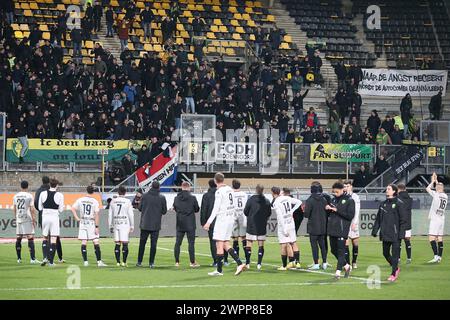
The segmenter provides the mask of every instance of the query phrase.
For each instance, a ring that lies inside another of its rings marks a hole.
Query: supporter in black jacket
[[[133,148],[132,147],[131,152],[137,156],[137,163],[138,169],[147,163],[151,162],[151,155],[149,150],[146,145],[142,145],[141,149],[138,151],[137,151]]]
[[[405,215],[405,236],[404,240],[407,254],[407,264],[411,263],[411,257],[412,251],[410,239],[411,238],[412,220],[412,207],[413,199],[409,195],[404,184],[398,184],[398,199],[404,203]]]
[[[213,178],[208,181],[209,187],[208,192],[203,195],[201,203],[200,217],[200,221],[202,228],[206,224],[212,212],[214,206],[216,189],[216,185]],[[215,240],[213,240],[213,236],[214,226],[215,221],[213,221],[208,231],[208,235],[210,244],[210,248],[211,256],[213,260],[213,266],[217,265],[216,264],[216,247]]]
[[[249,198],[244,209],[244,214],[247,218],[247,231],[246,238],[247,242],[245,247],[247,262],[250,260],[253,241],[258,241],[258,256],[257,269],[261,268],[262,261],[264,254],[264,242],[266,238],[267,229],[267,222],[271,215],[272,214],[270,201],[263,195],[264,187],[258,184],[256,187],[256,194]]]
[[[383,254],[386,259],[392,268],[392,271],[388,281],[396,281],[398,277],[400,270],[398,266],[398,262],[400,255],[400,247],[401,239],[405,238],[405,233],[407,225],[405,205],[403,201],[397,198],[398,187],[395,185],[390,184],[386,189],[386,193],[387,199],[380,205],[372,231],[372,236],[376,237],[379,230],[380,232],[380,239],[383,244]]]
[[[160,185],[158,181],[153,181],[151,187],[150,191],[143,196],[138,208],[141,212],[141,216],[140,227],[141,231],[137,265],[138,267],[142,266],[142,262],[146,243],[150,234],[151,242],[149,265],[153,268],[159,234],[161,227],[161,217],[167,213],[167,205],[165,197],[160,194]]]
[[[319,247],[320,247],[323,264],[323,269],[327,269],[327,250],[326,245],[327,223],[328,216],[325,208],[328,204],[327,200],[322,193],[322,187],[320,183],[315,181],[311,185],[311,195],[305,202],[304,213],[304,217],[308,219],[307,226],[307,232],[309,236],[312,252],[314,264],[310,269],[313,270],[319,270]]]
[[[345,244],[349,233],[351,222],[355,214],[355,203],[351,196],[344,193],[344,186],[341,182],[337,182],[332,185],[334,197],[331,204],[324,207],[330,212],[328,219],[327,230],[330,240],[331,251],[338,261],[336,269],[335,278],[339,280],[342,268],[345,268],[345,277],[349,276],[352,267],[346,262],[345,253]]]
[[[180,259],[180,248],[185,234],[187,235],[188,241],[188,248],[190,260],[190,267],[198,267],[195,258],[195,236],[196,224],[195,213],[199,212],[200,209],[196,197],[190,193],[190,184],[186,181],[182,183],[182,189],[175,198],[174,201],[173,207],[176,213],[176,227],[177,231],[176,236],[176,241],[174,251],[176,266],[179,266]]]

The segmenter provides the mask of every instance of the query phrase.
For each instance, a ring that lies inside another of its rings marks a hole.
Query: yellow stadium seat
[[[14,23],[12,24],[11,25],[11,26],[14,31],[19,30],[20,30],[20,28],[18,24]]]
[[[289,35],[285,35],[284,37],[284,41],[288,43],[292,43],[292,37]]]
[[[162,7],[160,3],[156,2],[153,3],[153,8],[158,10],[161,9],[162,9]]]
[[[253,13],[253,9],[250,7],[246,7],[245,10],[246,13]]]
[[[166,16],[166,11],[164,9],[160,9],[159,11],[158,9],[158,15],[161,16]]]
[[[235,13],[234,16],[234,18],[238,20],[242,20],[243,19],[241,14],[239,13]]]
[[[233,33],[232,38],[235,40],[242,40],[242,39],[239,33]]]
[[[245,33],[245,30],[241,27],[237,27],[236,30],[236,32],[241,33]]]
[[[218,25],[219,26],[223,25],[222,21],[220,20],[222,19],[214,19],[213,22],[214,25]]]
[[[85,43],[85,47],[89,49],[93,49],[94,45],[93,46],[93,41],[89,40],[86,40]]]
[[[135,51],[133,50],[135,50],[133,42],[128,42],[127,46],[129,50]]]
[[[31,10],[24,10],[24,16],[30,17],[34,15],[33,14]]]
[[[66,8],[64,4],[57,4],[56,9],[58,11],[66,11]]]
[[[205,11],[204,7],[202,6],[204,5],[198,4],[196,6],[196,10],[199,11]]]
[[[147,51],[153,51],[153,46],[151,44],[147,43],[145,44],[144,45],[144,50]]]
[[[49,31],[48,26],[44,24],[40,25],[39,26],[39,30],[42,31]]]
[[[162,3],[162,8],[168,10],[170,9],[170,4],[168,3]]]
[[[254,34],[250,34],[249,38],[251,41],[255,41],[255,39],[256,39]]]
[[[15,38],[20,39],[22,39],[24,36],[22,32],[23,31],[18,30],[14,32],[14,34]]]
[[[243,14],[242,15],[242,19],[247,21],[250,20],[251,20],[251,18],[249,14],[247,13]]]
[[[158,24],[156,22],[152,22],[151,24],[151,28],[154,29],[158,29]]]
[[[28,24],[21,24],[20,26],[20,30],[25,31],[29,31],[29,27]]]
[[[177,30],[180,31],[184,31],[185,29],[184,30],[184,25],[181,23],[177,23]]]
[[[246,1],[245,4],[246,7],[254,7],[254,3],[250,1]]]
[[[180,35],[182,38],[186,38],[185,39],[190,37],[187,31],[182,31],[181,33],[180,31]]]
[[[154,30],[154,35],[158,37],[162,37],[162,31],[158,29],[156,30]]]
[[[218,41],[212,41],[211,44],[212,46],[219,47],[220,46],[220,42]]]
[[[50,40],[50,32],[43,32],[42,34],[42,38],[45,40]]]
[[[210,30],[212,30],[210,31],[217,33],[215,32],[219,32],[219,30],[218,26],[214,25],[212,25]]]
[[[219,32],[225,33],[229,31],[228,30],[226,26],[223,25],[219,27]]]
[[[184,45],[185,43],[183,38],[179,37],[177,37],[175,42],[176,42],[177,45]]]
[[[236,27],[240,26],[239,22],[237,22],[239,21],[234,19],[230,21],[230,23],[231,25]]]
[[[290,48],[288,43],[284,42],[280,44],[279,49],[289,50]]]
[[[229,3],[230,6],[236,6],[234,7],[238,6],[237,2],[234,0],[230,0]]]
[[[245,42],[239,41],[241,42],[237,42],[237,47],[245,48]]]
[[[38,10],[39,8],[36,2],[32,2],[29,4],[29,8],[33,10]]]
[[[217,12],[221,12],[221,10],[219,6],[213,6],[212,9],[212,11]]]
[[[157,44],[153,45],[153,50],[157,52],[161,52],[162,50],[162,48],[160,44]]]
[[[230,6],[229,9],[230,14],[231,13],[235,13],[236,15],[237,11],[236,7]]]
[[[89,65],[93,64],[92,59],[88,57],[83,57],[82,61],[84,65],[85,64]]]
[[[29,3],[21,3],[20,5],[21,9],[25,10],[30,9],[30,7]]]
[[[266,21],[267,20],[269,22],[275,22],[275,17],[272,15],[267,15]]]
[[[215,53],[216,52],[216,48],[214,47],[208,47],[207,50],[209,53]]]
[[[216,39],[215,34],[212,32],[207,32],[207,38],[210,39]]]
[[[145,4],[142,2],[137,2],[136,5],[137,8],[141,9],[145,8]]]
[[[262,3],[259,1],[255,1],[254,3],[254,7],[262,8]]]
[[[253,27],[256,27],[256,25],[254,21],[252,20],[247,20],[247,26],[255,28]]]
[[[195,4],[188,4],[187,6],[187,10],[191,11],[195,11],[196,9],[196,8]]]

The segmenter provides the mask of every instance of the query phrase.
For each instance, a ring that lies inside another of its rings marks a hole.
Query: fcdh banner
[[[352,144],[331,144],[323,143],[325,144],[315,143],[310,146],[310,161],[335,162],[368,162],[372,161],[374,151],[372,146],[368,145]]]
[[[363,74],[363,78],[359,84],[358,92],[362,95],[385,96],[404,96],[408,93],[412,96],[423,96],[430,97],[437,94],[441,90],[445,96],[447,79],[447,70],[406,70],[384,69],[362,69]]]
[[[24,158],[25,162],[68,163],[66,162],[89,163],[97,163],[102,160],[102,155],[98,154],[98,150],[108,150],[108,154],[105,157],[105,161],[111,161],[113,160],[120,161],[124,155],[128,153],[132,147],[139,149],[142,144],[150,145],[147,141],[125,140],[114,141],[112,140],[90,140],[68,139],[27,139],[28,145],[25,151]],[[18,162],[22,148],[24,147],[19,140],[15,139],[7,139],[6,150],[6,160],[9,162]]]

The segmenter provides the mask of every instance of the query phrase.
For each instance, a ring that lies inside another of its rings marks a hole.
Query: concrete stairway
[[[98,43],[99,41],[104,49],[109,51],[117,60],[119,64],[122,64],[122,61],[120,59],[121,50],[120,49],[120,42],[116,34],[113,38],[110,38],[106,37],[107,30],[106,26],[106,22],[102,21],[101,26],[101,30],[97,33],[98,39]]]

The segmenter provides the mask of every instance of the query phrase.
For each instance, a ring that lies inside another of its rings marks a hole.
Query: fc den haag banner
[[[362,95],[385,96],[404,96],[408,93],[412,96],[423,96],[430,97],[436,94],[441,90],[445,96],[447,80],[447,70],[406,70],[384,69],[362,69],[363,74],[363,78],[359,84],[358,92]]]
[[[119,160],[133,147],[138,148],[146,141],[124,140],[115,141],[109,140],[88,140],[66,139],[59,140],[57,139],[28,139],[28,148],[25,153],[24,160],[28,162],[56,162],[60,163],[71,162],[85,163],[94,162],[98,162],[102,160],[102,156],[98,154],[98,150],[107,149],[108,153],[105,157],[105,161]],[[23,147],[18,139],[7,139],[6,152],[6,160],[9,162],[18,162],[20,153]]]
[[[373,154],[374,151],[370,145],[348,144],[331,144],[323,143],[325,144],[316,143],[311,145],[310,150],[310,161],[337,162],[371,162]]]

